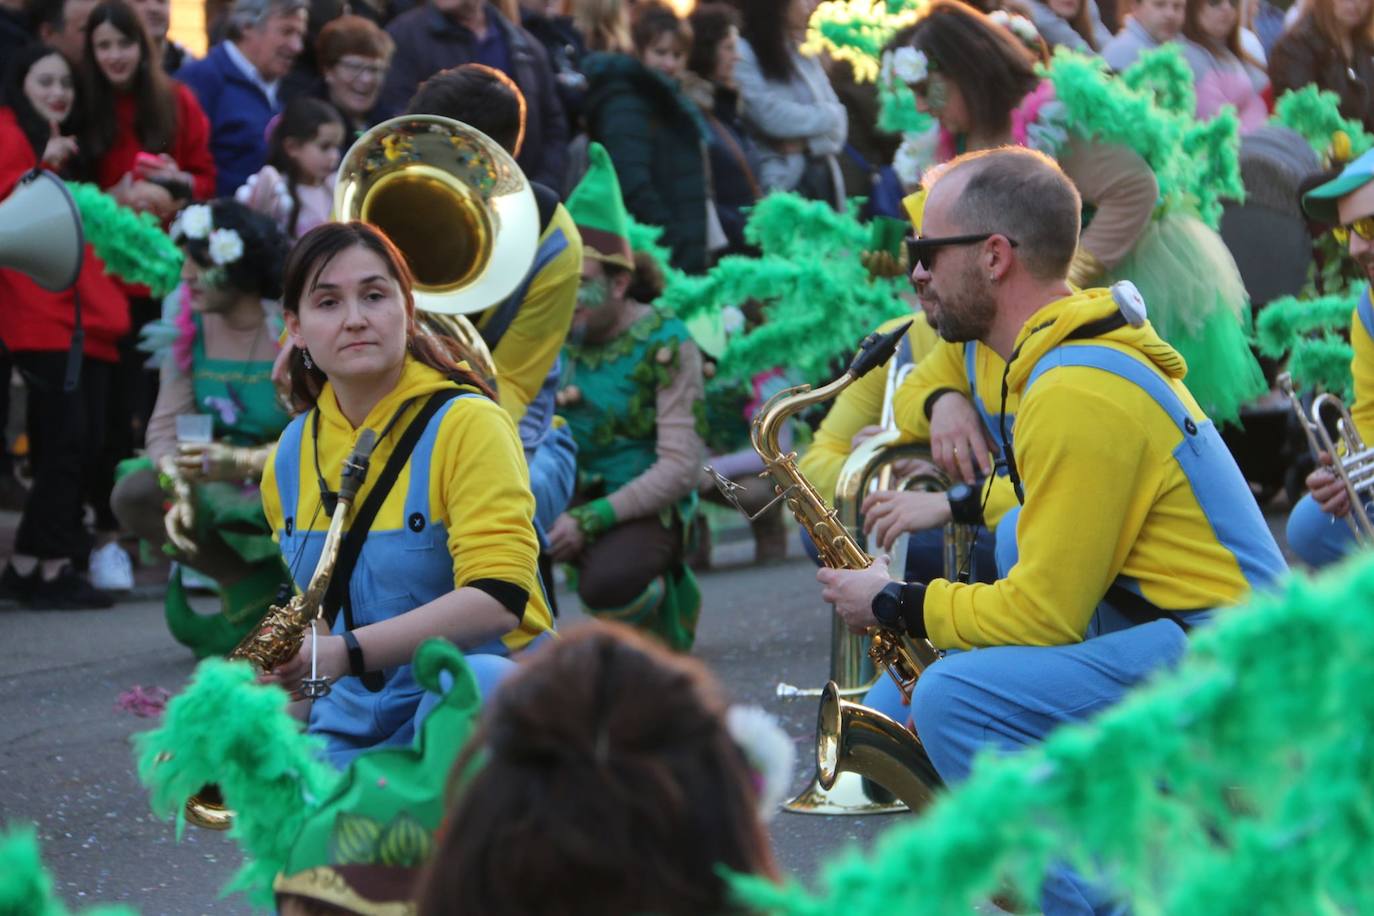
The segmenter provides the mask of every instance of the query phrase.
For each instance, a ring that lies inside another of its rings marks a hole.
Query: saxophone
[[[836,511],[797,468],[795,452],[784,452],[779,445],[779,433],[786,420],[811,405],[830,400],[863,375],[889,361],[910,325],[909,321],[885,335],[871,334],[865,338],[844,375],[816,390],[805,384],[782,391],[770,398],[757,413],[751,425],[751,444],[766,464],[764,473],[773,479],[777,496],[762,512],[782,499],[814,541],[824,566],[841,569],[865,569],[874,561],[858,544],[839,520]],[[875,626],[868,652],[876,668],[888,672],[908,700],[921,671],[937,658],[936,651],[923,639],[909,649],[902,635],[894,630]],[[736,491],[743,488],[706,468],[725,498],[741,510]]]
[[[306,632],[323,620],[324,598],[329,586],[355,498],[368,472],[371,453],[378,438],[374,430],[367,428],[361,432],[352,453],[344,464],[338,498],[317,564],[306,589],[282,606],[272,606],[263,618],[227,656],[232,660],[246,660],[261,671],[269,671],[295,657],[303,645]],[[225,830],[231,826],[234,814],[226,806],[217,786],[209,784],[187,800],[184,809],[186,820],[193,825],[208,829]],[[316,677],[303,681],[303,693],[312,699],[328,694],[328,683]]]

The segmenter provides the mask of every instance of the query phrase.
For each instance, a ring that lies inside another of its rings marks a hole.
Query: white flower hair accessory
[[[785,797],[791,780],[796,756],[795,746],[774,716],[757,706],[731,706],[726,715],[727,730],[740,749],[754,774],[759,795],[758,814],[764,820],[768,820],[776,813]]]
[[[1034,24],[1026,17],[999,9],[988,14],[988,18],[995,24],[1006,29],[1026,45],[1036,48],[1040,41],[1040,35]]]
[[[927,79],[930,71],[929,59],[925,53],[909,46],[905,46],[883,53],[880,75],[884,83],[890,84],[896,79],[908,85],[919,83]]]
[[[235,262],[243,255],[244,247],[241,237],[235,230],[222,228],[213,230],[209,235],[208,252],[213,263],[219,267],[224,267]]]
[[[210,206],[203,204],[194,204],[183,209],[173,222],[170,233],[174,241],[180,238],[195,240],[205,239],[212,232],[213,222]]]
[[[722,327],[727,335],[732,335],[740,331],[745,327],[746,319],[744,313],[737,306],[729,305],[721,310]]]

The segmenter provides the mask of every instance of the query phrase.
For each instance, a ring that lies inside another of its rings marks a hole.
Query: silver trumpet
[[[1357,542],[1362,546],[1374,543],[1374,522],[1371,518],[1369,504],[1374,498],[1374,450],[1364,443],[1348,410],[1341,399],[1330,393],[1319,394],[1313,401],[1310,410],[1305,407],[1293,387],[1291,375],[1285,372],[1278,377],[1278,386],[1288,397],[1301,423],[1314,456],[1319,462],[1322,451],[1332,456],[1331,470],[1342,483],[1348,495],[1351,507],[1345,518]],[[1335,427],[1339,442],[1333,440],[1324,418],[1329,412],[1335,415]]]

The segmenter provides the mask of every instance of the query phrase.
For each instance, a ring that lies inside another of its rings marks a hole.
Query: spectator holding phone
[[[211,198],[215,188],[215,166],[209,147],[210,125],[193,92],[163,74],[147,32],[137,14],[122,0],[109,0],[94,7],[89,18],[82,67],[84,101],[88,108],[82,146],[99,186],[110,191],[122,204],[168,221],[186,202]]]

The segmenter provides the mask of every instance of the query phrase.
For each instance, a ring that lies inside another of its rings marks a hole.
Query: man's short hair
[[[968,179],[952,213],[962,233],[995,232],[1017,241],[1017,256],[1034,278],[1045,280],[1065,278],[1078,244],[1082,206],[1080,193],[1051,156],[1022,147],[1004,147],[962,155],[931,172],[925,184],[929,188],[958,172]]]
[[[273,16],[287,16],[303,10],[309,11],[309,0],[235,0],[227,18],[226,28],[229,39],[236,41],[242,37],[245,29],[260,26]]]
[[[53,32],[61,32],[65,27],[67,0],[36,0],[26,6],[30,15],[30,19],[34,27],[46,26]]]
[[[422,83],[409,103],[407,113],[414,115],[431,115],[453,119],[469,125],[488,135],[513,156],[517,156],[523,141],[526,117],[526,101],[517,84],[505,73],[485,65],[469,63],[442,71]]]

